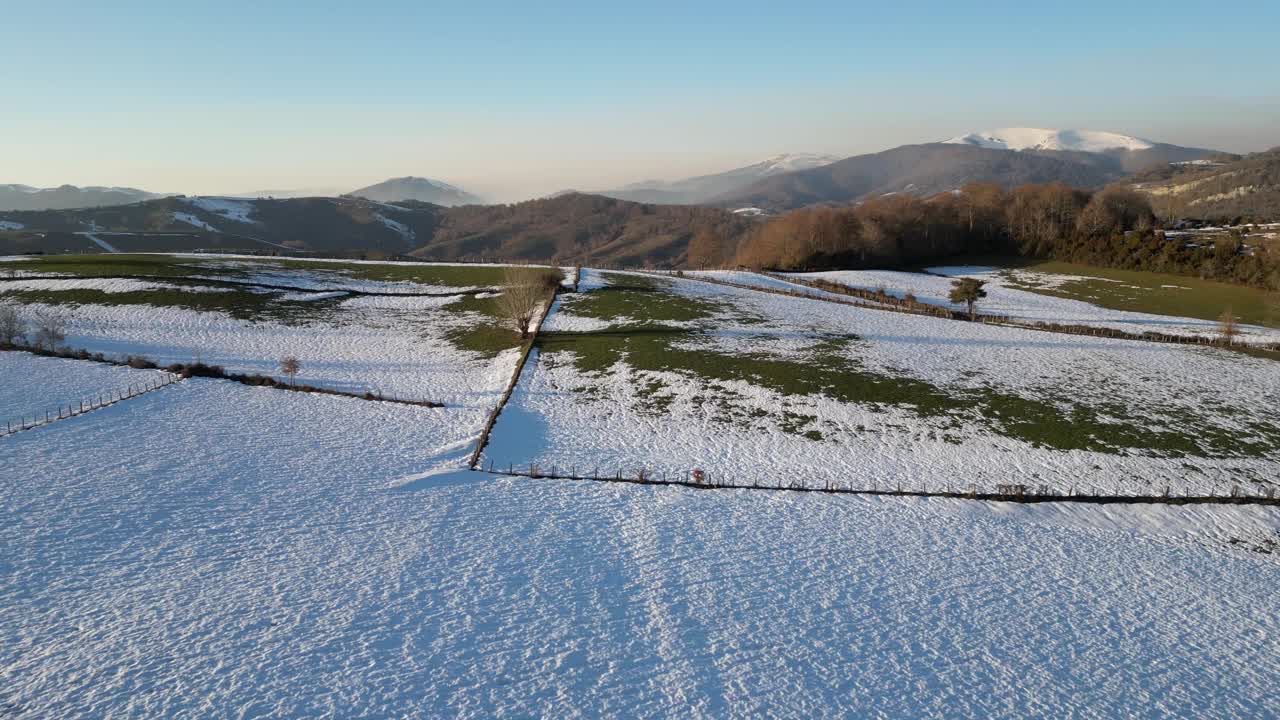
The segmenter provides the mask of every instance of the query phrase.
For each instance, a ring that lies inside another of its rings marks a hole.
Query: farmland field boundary
[[[541,315],[529,334],[521,349],[520,355],[508,384],[499,400],[491,411],[477,440],[467,467],[472,470],[477,469],[482,454],[489,441],[490,436],[499,416],[509,400],[518,384],[542,326],[553,310],[563,288],[558,284],[554,289]],[[573,287],[577,286],[577,277]]]
[[[602,473],[598,465],[589,473],[555,466],[541,468],[535,465],[496,467],[492,463],[487,467],[475,467],[471,469],[495,475],[543,480],[578,481],[678,487],[707,490],[760,490],[871,496],[945,498],[991,502],[1008,502],[1032,504],[1059,502],[1090,504],[1239,505],[1280,506],[1280,499],[1274,486],[1254,495],[1237,485],[1224,495],[1209,494],[1175,493],[1171,485],[1153,494],[1104,494],[1092,489],[1086,492],[1076,492],[1075,487],[1066,492],[1055,491],[1045,486],[1000,485],[995,492],[957,484],[937,488],[904,486],[900,483],[868,488],[850,483],[826,481],[820,486],[796,482],[738,482],[731,478],[721,479],[698,470],[669,475],[664,473],[650,474],[644,471]]]

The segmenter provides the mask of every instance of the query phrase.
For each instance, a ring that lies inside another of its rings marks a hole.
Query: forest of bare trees
[[[1128,188],[1116,185],[1096,192],[1075,189],[1060,183],[1021,186],[1006,192],[995,184],[977,183],[928,198],[896,193],[849,207],[803,209],[769,220],[734,248],[707,239],[690,246],[689,266],[733,265],[781,270],[808,270],[869,267],[907,267],[964,257],[1006,255],[1056,259],[1112,267],[1185,274],[1280,290],[1280,249],[1264,245],[1246,246],[1240,238],[1228,234],[1211,243],[1191,243],[1159,232],[1148,198]]]

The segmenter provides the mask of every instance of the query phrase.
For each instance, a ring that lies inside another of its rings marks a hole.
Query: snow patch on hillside
[[[386,217],[380,213],[376,213],[376,218],[386,227],[398,233],[401,237],[407,241],[411,241],[415,240],[416,236],[415,232],[403,223]]]
[[[189,213],[177,212],[170,213],[174,221],[184,223],[208,231],[217,232],[216,228],[195,216]]]
[[[225,197],[200,196],[183,198],[184,201],[201,209],[233,221],[249,224],[257,224],[252,218],[254,207],[253,202],[245,200]]]
[[[825,166],[843,159],[841,156],[816,153],[786,153],[769,158],[756,165],[761,176],[766,176],[815,168]]]

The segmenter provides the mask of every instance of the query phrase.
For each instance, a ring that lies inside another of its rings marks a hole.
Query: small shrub
[[[280,371],[289,377],[290,386],[296,385],[296,377],[302,368],[302,364],[296,356],[289,355],[280,360]]]
[[[198,361],[187,364],[176,363],[171,365],[166,368],[168,371],[179,375],[184,378],[198,377],[217,378],[227,378],[227,374],[222,366],[210,365]]]

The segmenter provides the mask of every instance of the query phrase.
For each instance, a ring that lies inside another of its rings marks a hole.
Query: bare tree
[[[0,345],[11,346],[20,344],[26,338],[27,326],[26,319],[20,314],[17,307],[9,303],[0,303]]]
[[[502,317],[513,325],[522,340],[528,339],[532,320],[544,301],[560,281],[559,272],[544,268],[522,267],[507,267],[504,271],[504,281],[501,295],[497,300],[498,309]]]
[[[967,307],[971,320],[976,320],[976,305],[979,300],[986,297],[987,293],[983,288],[985,281],[969,278],[959,278],[953,282],[952,290],[949,295],[949,300],[954,303],[964,303]]]
[[[66,319],[60,311],[50,308],[42,308],[34,313],[35,343],[38,347],[52,351],[62,345],[66,338]]]
[[[1228,344],[1233,344],[1239,335],[1239,329],[1237,321],[1232,309],[1228,306],[1219,318],[1219,330],[1222,340]]]
[[[288,355],[280,361],[280,371],[289,377],[291,386],[295,386],[296,375],[300,372],[302,365],[298,358],[292,355]]]

